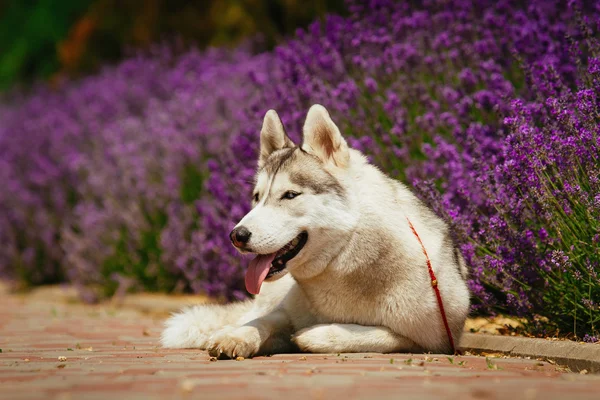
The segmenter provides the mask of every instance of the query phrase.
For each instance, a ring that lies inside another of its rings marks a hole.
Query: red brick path
[[[163,319],[131,310],[58,303],[0,294],[0,399],[152,399],[156,398],[281,399],[436,399],[597,399],[600,392],[600,376],[565,373],[563,369],[552,364],[535,360],[492,358],[470,356],[454,357],[451,361],[444,355],[368,354],[327,355],[297,354],[256,358],[252,360],[211,362],[205,352],[193,350],[162,350],[157,342]]]

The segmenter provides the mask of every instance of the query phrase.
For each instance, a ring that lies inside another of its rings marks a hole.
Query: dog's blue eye
[[[292,199],[301,194],[293,191],[286,191],[281,198],[282,199]]]

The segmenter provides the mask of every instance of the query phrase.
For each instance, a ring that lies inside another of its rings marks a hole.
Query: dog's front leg
[[[286,341],[290,344],[291,325],[287,314],[282,310],[275,310],[275,311],[251,321],[237,328],[232,328],[217,332],[209,341],[208,350],[210,355],[216,357],[224,355],[230,358],[242,357],[246,358],[261,354],[266,354],[273,351],[273,345],[277,349],[282,346],[282,341]]]
[[[339,353],[376,352],[385,353],[398,352],[419,351],[419,346],[409,339],[398,334],[383,326],[365,326],[353,324],[321,324],[304,329],[298,332],[293,336],[292,340],[303,352],[324,353]]]

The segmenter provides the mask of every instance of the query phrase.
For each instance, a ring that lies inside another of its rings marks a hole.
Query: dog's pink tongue
[[[245,276],[245,283],[247,291],[252,294],[259,294],[261,286],[269,271],[271,264],[275,257],[276,253],[264,255],[259,255],[251,261]]]

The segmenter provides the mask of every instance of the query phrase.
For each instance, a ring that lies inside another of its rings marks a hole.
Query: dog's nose
[[[251,236],[251,232],[245,227],[243,225],[232,230],[230,234],[230,238],[235,247],[243,247],[249,240]]]

